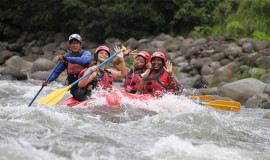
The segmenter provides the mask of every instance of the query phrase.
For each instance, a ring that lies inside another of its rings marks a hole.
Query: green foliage
[[[215,83],[210,83],[212,84],[208,84],[207,87],[208,88],[213,88],[219,86]]]
[[[234,74],[233,79],[233,81],[236,81],[247,78],[250,78],[248,72],[250,68],[248,67],[249,68],[244,69],[246,70],[240,71]]]
[[[231,22],[226,25],[226,32],[228,33],[232,33],[234,37],[232,38],[237,39],[243,36],[244,35],[246,35],[247,31],[246,25],[245,27],[244,25],[237,21],[233,21]]]
[[[254,31],[252,34],[254,40],[258,41],[262,41],[266,40],[266,41],[270,42],[270,36],[268,36],[263,32],[258,31]]]
[[[2,0],[0,7],[0,40],[16,38],[26,31],[31,32],[37,32],[42,30],[49,31],[72,33],[78,33],[89,40],[102,42],[109,37],[113,37],[125,40],[131,37],[138,39],[162,33],[169,33],[173,35],[188,35],[192,30],[199,34],[194,38],[213,36],[217,36],[228,33],[232,33],[235,39],[243,37],[250,37],[259,40],[265,40],[269,41],[270,29],[270,11],[270,0],[175,0],[158,1],[154,0],[143,1],[135,0],[90,0],[49,0],[45,1],[27,0]]]
[[[125,63],[127,67],[128,68],[132,68],[133,67],[133,63],[134,59],[132,58],[131,58],[127,61],[125,61]]]
[[[173,74],[174,73],[176,77],[180,77],[179,76],[182,72],[178,70],[173,70]]]
[[[250,69],[250,67],[249,67],[242,71],[240,71],[234,74],[233,81],[236,81],[247,78],[251,78],[260,79],[262,75],[266,74],[266,67],[262,66],[261,65],[258,69],[258,70],[255,74],[251,75],[248,74],[250,73],[248,73]]]

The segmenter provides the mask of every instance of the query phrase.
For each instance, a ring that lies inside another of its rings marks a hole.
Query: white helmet
[[[69,36],[69,41],[70,43],[72,39],[76,39],[77,40],[81,43],[82,43],[82,39],[80,35],[78,34],[73,34]]]

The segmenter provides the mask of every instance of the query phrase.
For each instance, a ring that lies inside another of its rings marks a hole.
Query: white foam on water
[[[148,101],[144,102],[142,102],[138,100],[131,100],[128,98],[123,97],[121,103],[121,104],[125,105],[127,104],[133,107],[141,108],[150,110],[154,111],[158,113],[168,112],[169,113],[190,112],[196,112],[201,111],[206,109],[183,96],[178,96],[170,94],[167,94],[163,97],[159,99],[149,99]]]
[[[213,144],[194,144],[188,140],[183,140],[176,136],[172,135],[170,135],[170,136],[162,138],[159,139],[154,145],[152,149],[147,152],[144,153],[147,154],[151,154],[151,156],[155,158],[152,159],[171,159],[192,160],[249,160],[258,159],[259,155],[256,154],[249,151],[236,148],[221,147]]]
[[[22,138],[18,138],[17,140],[11,140],[10,139],[9,144],[0,143],[0,159],[3,160],[13,160],[11,159],[20,160],[54,160],[52,159],[66,160],[67,158],[60,157],[54,154],[47,151],[41,149],[37,149],[37,148],[32,146],[28,141]]]

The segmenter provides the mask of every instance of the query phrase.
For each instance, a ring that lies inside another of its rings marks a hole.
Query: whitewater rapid
[[[217,110],[211,107],[199,105],[184,97],[179,97],[172,95],[167,95],[162,99],[150,102],[147,106],[138,102],[130,104],[128,100],[124,98],[122,106],[124,112],[104,112],[98,109],[104,107],[105,102],[101,97],[95,105],[96,109],[84,108],[72,108],[65,106],[60,106],[56,105],[52,106],[41,105],[37,106],[37,102],[53,91],[64,88],[62,84],[55,82],[44,88],[31,107],[27,107],[40,88],[40,81],[35,80],[21,81],[12,81],[0,80],[0,159],[13,159],[18,160],[25,159],[29,160],[68,159],[110,159],[114,160],[125,159],[139,159],[146,160],[151,159],[155,160],[159,159],[212,160],[263,160],[270,159],[270,124],[268,119],[262,119],[263,115],[269,110],[261,109],[247,109],[242,106],[241,111],[237,113]],[[68,92],[64,98],[70,96]]]

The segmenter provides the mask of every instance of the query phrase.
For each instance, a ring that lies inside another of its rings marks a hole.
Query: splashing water
[[[229,160],[233,159],[240,160],[245,159],[256,160],[261,160],[270,159],[269,149],[270,151],[270,125],[269,120],[261,118],[268,111],[261,109],[247,109],[242,107],[241,111],[236,113],[232,112],[220,111],[208,106],[199,105],[182,96],[168,95],[161,99],[157,100],[151,100],[147,103],[136,101],[131,101],[124,97],[121,102],[120,110],[116,112],[111,112],[103,111],[106,107],[106,99],[97,96],[97,100],[93,107],[75,108],[64,106],[49,106],[43,105],[37,106],[36,103],[53,91],[65,87],[58,83],[53,83],[45,87],[31,107],[27,107],[28,104],[39,90],[41,82],[33,80],[25,81],[8,81],[2,80],[0,86],[0,159],[30,159],[37,160],[43,159],[122,159],[186,159]],[[71,95],[67,93],[65,98]]]

